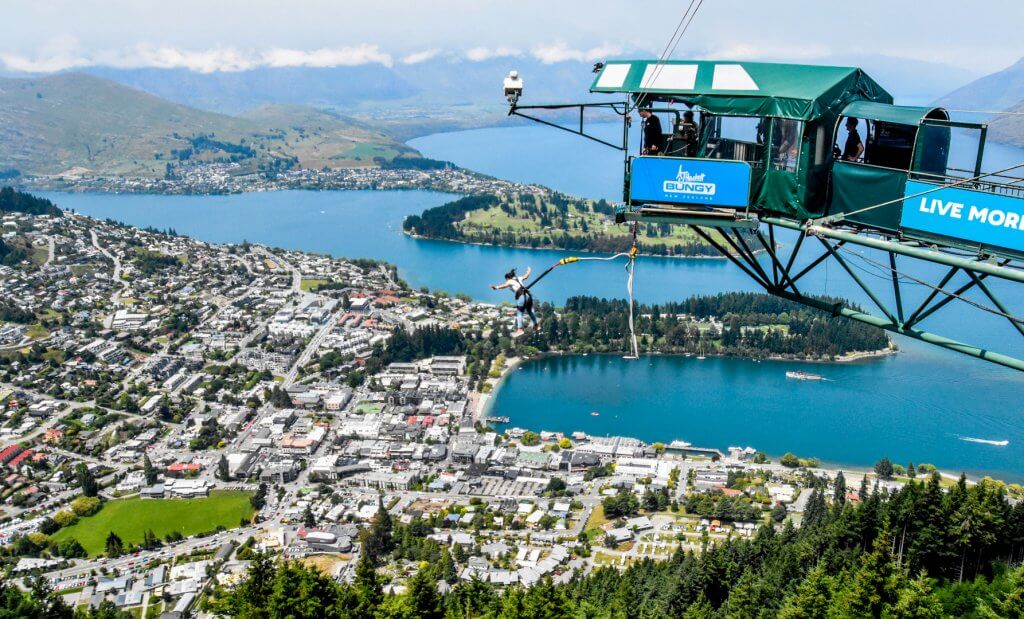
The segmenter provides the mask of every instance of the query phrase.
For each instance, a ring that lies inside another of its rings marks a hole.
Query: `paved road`
[[[312,358],[319,348],[321,343],[334,327],[339,317],[345,310],[339,310],[331,314],[323,327],[316,333],[290,368],[284,379],[283,386],[287,387],[293,384],[297,376],[299,369],[305,366]]]
[[[53,262],[55,255],[55,237],[51,235],[48,238],[48,255],[46,260],[42,266],[45,267],[49,265]]]
[[[111,302],[115,305],[121,305],[120,296],[128,290],[129,284],[121,280],[122,265],[120,259],[115,255],[100,245],[98,237],[94,230],[90,230],[90,234],[93,246],[105,256],[113,262],[114,268],[112,278],[115,284],[120,283],[122,287],[110,297]]]

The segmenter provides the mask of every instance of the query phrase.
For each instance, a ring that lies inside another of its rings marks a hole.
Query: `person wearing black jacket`
[[[639,115],[643,118],[643,145],[641,154],[648,155],[663,155],[665,147],[665,138],[662,132],[661,124],[659,118],[648,108],[644,108],[639,111]]]

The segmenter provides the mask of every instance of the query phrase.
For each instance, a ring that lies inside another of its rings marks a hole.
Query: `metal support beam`
[[[952,267],[946,274],[940,282],[920,304],[917,308],[903,324],[908,327],[916,323],[920,314],[924,311],[931,302],[948,283],[960,270],[958,267]]]
[[[921,312],[915,321],[919,323],[946,305],[950,303],[975,286],[975,281],[971,281],[966,283],[956,290],[951,294],[947,294],[945,298],[937,302],[931,307]],[[989,276],[986,274],[982,274],[976,277],[981,281]]]
[[[1015,329],[1022,335],[1024,335],[1024,327],[1021,320],[1013,315],[1001,301],[978,276],[971,272],[967,272],[976,285],[1003,314]]]
[[[819,264],[825,260],[831,255],[827,250],[825,252],[809,264],[796,275],[791,278],[793,282],[797,281],[812,270]],[[841,241],[835,245],[835,249],[838,249],[846,243]]]
[[[787,283],[792,288],[795,293],[800,294],[795,285],[790,278],[788,272],[783,266],[781,262],[778,258],[774,249],[774,240],[767,242],[762,233],[758,230],[756,234],[759,240],[769,257],[771,258],[775,285],[785,287]]]
[[[904,323],[904,315],[902,299],[899,278],[896,266],[896,254],[889,252],[888,255],[889,256],[890,268],[897,311],[897,316],[900,322]]]
[[[740,261],[730,252],[703,230],[699,227],[695,225],[690,225],[691,229],[703,239],[744,272],[759,285],[767,290],[771,287],[769,281],[763,280]]]
[[[855,244],[883,251],[888,251],[926,261],[978,272],[1024,284],[1024,270],[1010,269],[986,261],[969,259],[888,240],[878,239],[855,233],[821,226],[811,226],[775,217],[763,217],[761,221],[835,240],[842,240]]]
[[[572,134],[577,135],[617,150],[624,151],[626,146],[615,144],[583,132],[582,125],[579,131],[533,116],[520,112],[518,108],[511,108],[509,115],[517,116],[567,132]],[[581,119],[582,117],[582,109],[581,111]]]
[[[831,255],[844,269],[858,285],[862,289],[889,320],[891,323],[897,323],[896,319],[882,301],[878,297],[870,287],[865,284],[863,280],[859,277],[847,263],[832,247],[825,239],[819,237],[819,241],[824,245]]]
[[[744,256],[749,265],[760,274],[764,280],[770,282],[771,280],[767,273],[757,260],[756,256],[738,231],[733,231],[737,242],[742,246],[742,252],[730,239],[730,243],[737,251],[737,252]],[[723,234],[723,237],[729,240],[729,234]],[[772,288],[777,288],[777,285],[773,285]]]

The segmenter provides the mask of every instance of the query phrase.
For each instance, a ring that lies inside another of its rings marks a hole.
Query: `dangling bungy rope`
[[[523,287],[529,290],[547,275],[557,267],[581,261],[613,261],[624,257],[629,259],[626,265],[627,277],[627,287],[629,302],[629,323],[631,351],[629,355],[623,357],[627,359],[639,359],[639,354],[637,340],[635,332],[634,307],[634,285],[635,264],[638,253],[637,231],[638,225],[635,221],[632,228],[632,244],[630,250],[605,257],[581,257],[571,256],[561,259],[549,267],[538,276],[528,285]]]

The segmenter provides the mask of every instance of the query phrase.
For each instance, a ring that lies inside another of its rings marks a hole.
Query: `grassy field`
[[[584,527],[584,531],[592,540],[596,539],[600,540],[604,535],[603,525],[607,524],[609,521],[604,512],[603,505],[598,504],[592,511]]]
[[[253,511],[249,501],[251,493],[239,491],[213,491],[208,498],[196,499],[149,499],[133,498],[110,501],[95,515],[81,519],[74,525],[60,530],[52,537],[56,540],[77,539],[92,557],[104,552],[106,538],[111,530],[121,537],[125,544],[142,542],[144,531],[151,529],[160,539],[175,530],[185,536],[213,530],[218,526],[229,528],[237,527],[242,518],[251,518]]]
[[[329,283],[329,280],[321,279],[303,279],[300,284],[300,287],[302,291],[310,292],[322,285]]]

